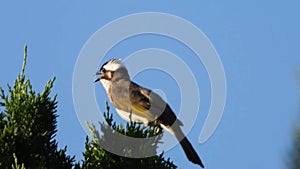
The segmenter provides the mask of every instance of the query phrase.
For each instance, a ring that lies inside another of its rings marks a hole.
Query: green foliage
[[[107,112],[103,114],[107,123],[100,123],[101,129],[104,135],[101,135],[96,129],[94,125],[90,126],[89,127],[92,133],[93,140],[92,138],[91,142],[87,137],[86,139],[84,157],[82,168],[87,169],[95,169],[93,168],[102,169],[130,169],[134,168],[153,169],[171,169],[178,168],[168,159],[164,159],[163,154],[157,155],[152,157],[144,158],[129,158],[125,157],[128,156],[136,146],[132,147],[122,142],[117,142],[117,140],[112,139],[115,134],[120,133],[124,135],[139,138],[148,138],[152,137],[155,139],[149,139],[149,141],[145,141],[139,146],[138,151],[144,151],[151,152],[156,154],[156,150],[157,146],[160,142],[161,137],[162,137],[160,128],[159,128],[158,124],[154,124],[146,128],[141,125],[132,122],[127,124],[124,128],[121,124],[117,125],[113,120],[113,116],[109,111],[109,107],[107,104]],[[125,153],[121,156],[111,153],[100,146],[102,144],[109,144],[113,148],[119,149],[120,147],[123,151]]]
[[[292,148],[289,152],[289,154],[287,162],[287,168],[292,169],[299,169],[300,167],[300,130],[299,121],[296,121],[296,123],[294,127],[295,128],[293,138]],[[300,99],[300,71],[297,71],[296,74],[296,79],[298,87],[298,95]]]
[[[293,143],[293,148],[291,152],[289,161],[288,162],[288,168],[291,169],[299,169],[300,167],[300,129],[298,128],[295,133]]]
[[[27,55],[27,48],[25,45],[24,54],[24,59],[21,72],[15,81],[13,86],[7,85],[6,93],[0,86],[0,169],[6,169],[10,168],[15,169],[68,169],[72,168],[77,169],[116,169],[114,168],[123,169],[139,168],[148,169],[172,169],[177,167],[168,159],[165,159],[162,154],[146,158],[125,158],[131,155],[136,149],[140,153],[157,154],[156,150],[162,136],[160,126],[155,123],[146,128],[141,125],[131,122],[124,127],[120,124],[118,125],[113,121],[113,117],[107,104],[107,111],[104,115],[107,123],[100,123],[102,135],[96,130],[95,126],[89,126],[93,136],[92,140],[86,139],[84,157],[82,164],[78,162],[74,164],[74,157],[66,156],[66,148],[59,150],[55,139],[56,131],[57,117],[56,110],[57,106],[56,95],[52,97],[50,95],[55,78],[51,79],[44,87],[44,91],[40,93],[36,93],[33,89],[30,81],[25,79],[25,71]],[[127,136],[138,138],[151,138],[139,143],[138,145],[131,146],[120,140],[113,140],[114,136],[120,133]],[[100,144],[110,144],[111,148],[122,149],[124,153],[121,157],[101,148]]]
[[[13,154],[14,159],[14,163],[12,165],[12,169],[25,169],[25,167],[23,163],[20,165],[18,162],[17,158],[15,154]]]
[[[74,157],[70,157],[66,155],[66,148],[57,151],[57,143],[54,138],[57,131],[56,128],[56,109],[57,105],[56,96],[51,98],[50,94],[55,78],[52,79],[46,84],[42,93],[36,93],[33,89],[30,81],[25,79],[25,69],[27,54],[27,48],[25,45],[24,60],[21,73],[15,81],[13,86],[8,85],[8,93],[7,95],[1,87],[0,90],[0,96],[1,100],[0,106],[5,109],[0,114],[0,168],[72,168],[74,159]]]

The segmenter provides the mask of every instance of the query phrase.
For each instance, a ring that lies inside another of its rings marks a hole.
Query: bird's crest
[[[125,66],[123,65],[121,60],[120,59],[116,59],[114,58],[112,59],[111,59],[102,65],[101,69],[103,68],[110,71],[116,71],[118,68],[123,67]]]

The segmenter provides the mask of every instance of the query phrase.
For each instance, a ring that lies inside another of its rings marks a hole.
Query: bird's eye
[[[104,67],[103,69],[102,67],[101,72],[105,73],[107,71]]]

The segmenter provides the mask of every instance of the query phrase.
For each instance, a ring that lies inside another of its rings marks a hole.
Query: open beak
[[[102,76],[98,77],[97,79],[95,79],[94,83],[98,82],[98,80],[99,82]],[[95,76],[96,75],[102,75],[102,73],[103,72],[100,71],[96,72]]]

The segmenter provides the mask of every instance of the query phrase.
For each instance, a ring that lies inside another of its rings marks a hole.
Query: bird
[[[101,75],[93,81],[96,82],[100,81],[107,94],[110,101],[113,105],[121,118],[129,122],[143,123],[143,124],[147,125],[154,121],[157,121],[160,127],[161,127],[177,138],[189,161],[200,166],[200,167],[204,168],[204,165],[194,148],[181,129],[181,127],[183,124],[176,116],[174,112],[169,105],[159,95],[152,91],[139,85],[131,80],[127,69],[120,59],[113,58],[104,63],[101,67],[96,73],[96,75]]]

